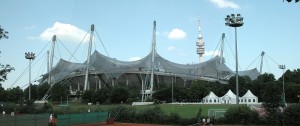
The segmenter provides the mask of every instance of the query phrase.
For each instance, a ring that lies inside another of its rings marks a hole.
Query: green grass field
[[[230,107],[232,105],[184,105],[162,104],[152,105],[136,106],[132,106],[129,104],[125,104],[103,105],[90,105],[78,103],[72,103],[68,105],[70,106],[65,106],[53,105],[54,110],[57,112],[59,111],[63,113],[63,112],[68,113],[72,112],[73,113],[87,113],[89,108],[91,113],[92,112],[103,111],[108,111],[116,107],[120,106],[133,107],[138,111],[142,111],[156,106],[160,106],[163,111],[167,113],[177,113],[183,118],[189,118],[196,117],[200,107],[202,110],[201,116],[207,116],[209,108],[210,109],[226,109]],[[36,114],[38,115],[30,114],[26,114],[17,116],[13,116],[7,115],[4,117],[0,117],[0,126],[19,126],[23,125],[34,126],[46,126],[48,122],[49,114],[47,113],[45,114]]]
[[[183,118],[191,118],[196,116],[200,107],[202,110],[201,115],[203,116],[207,116],[209,108],[210,109],[226,109],[230,107],[230,105],[184,105],[162,104],[159,104],[155,105],[151,105],[135,106],[131,106],[134,107],[138,111],[146,110],[147,109],[156,106],[160,106],[163,111],[167,113],[177,113]],[[106,105],[89,105],[77,103],[70,103],[68,107],[64,106],[60,106],[56,105],[53,106],[56,111],[59,110],[65,110],[69,109],[74,111],[74,110],[78,112],[87,112],[89,108],[91,112],[100,110],[103,111],[108,111],[113,108],[119,106],[126,106],[128,107],[132,105],[128,104],[124,104]]]

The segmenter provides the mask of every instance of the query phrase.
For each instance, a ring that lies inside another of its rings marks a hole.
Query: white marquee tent
[[[257,104],[258,102],[258,97],[254,95],[253,94],[250,90],[248,90],[245,95],[240,98],[240,103],[243,104]]]
[[[230,89],[224,96],[220,97],[221,103],[224,104],[235,104],[236,102],[236,96]]]
[[[236,104],[236,95],[230,90],[228,90],[228,91],[224,96],[220,97],[216,96],[212,91],[205,97],[202,99],[202,103],[205,104]],[[250,90],[248,90],[243,97],[239,97],[239,103],[242,104],[258,104],[258,97],[253,94]]]
[[[220,104],[220,98],[217,96],[211,91],[207,96],[202,99],[202,102],[206,104]]]

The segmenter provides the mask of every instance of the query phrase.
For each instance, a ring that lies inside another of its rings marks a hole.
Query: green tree
[[[300,104],[296,104],[294,105],[290,105],[285,109],[284,114],[285,123],[286,125],[299,126],[300,124]]]
[[[69,86],[65,84],[57,83],[53,85],[51,91],[51,100],[54,101],[59,102],[64,99],[67,99],[67,95],[70,94],[69,91]]]
[[[227,92],[229,89],[227,84],[222,84],[218,81],[214,81],[216,82],[210,82],[206,83],[206,87],[208,91],[212,91],[213,92],[218,96],[222,96],[227,93]]]
[[[281,106],[282,96],[282,90],[280,84],[278,84],[275,82],[269,82],[266,84],[266,88],[265,86],[262,97],[264,102],[263,103],[264,108],[270,113],[274,113],[279,111],[279,107]]]
[[[1,82],[0,84],[0,101],[6,101],[6,95],[7,93],[5,89],[3,88]]]
[[[93,94],[94,94],[94,90],[85,90],[83,93],[81,99],[82,97],[82,101],[83,103],[87,103],[92,102]]]
[[[4,65],[0,63],[0,84],[6,80],[7,80],[7,74],[13,70],[15,69],[8,64]],[[4,30],[1,26],[0,24],[0,40],[4,38],[7,39],[8,39],[8,32]],[[1,54],[1,50],[0,52]]]
[[[256,79],[251,82],[251,86],[249,88],[252,92],[255,95],[259,98],[259,102],[263,102],[264,101],[263,96],[265,92],[265,90],[267,86],[266,84],[268,83],[272,83],[275,82],[275,78],[273,74],[267,73],[266,73],[259,75]]]
[[[187,100],[188,99],[187,92],[188,94],[188,89],[187,88],[179,87],[174,87],[174,96],[175,102],[183,102]]]
[[[245,105],[241,105],[239,106],[235,106],[228,108],[224,115],[225,119],[228,124],[238,124],[249,125],[258,124],[259,122],[259,116],[257,112],[252,110],[248,107]]]
[[[108,102],[110,94],[110,90],[107,88],[102,88],[98,90],[93,93],[92,98],[92,102],[94,103],[98,102],[102,104],[108,103],[109,101]]]
[[[292,71],[288,69],[284,74],[285,80],[285,82],[289,83],[287,82],[298,84],[300,84],[300,69],[296,69]],[[282,79],[282,75],[278,80],[278,81],[282,81],[283,77]]]
[[[6,93],[7,91],[6,99],[7,101],[16,102],[20,102],[22,100],[23,96],[23,90],[18,86],[16,87],[7,89]]]
[[[190,98],[191,99],[194,101],[202,101],[200,100],[208,94],[208,91],[203,84],[199,83],[193,83],[189,89],[188,94],[187,94]]]
[[[261,83],[272,82],[274,82],[276,80],[274,75],[270,73],[265,73],[263,74],[258,76],[256,80]]]
[[[110,99],[111,103],[119,103],[123,102],[123,103],[127,102],[127,100],[129,97],[129,92],[126,88],[120,87],[116,87],[114,88],[113,88],[111,93],[110,95]]]
[[[155,92],[152,97],[157,100],[160,101],[164,101],[169,102],[173,101],[171,99],[171,88],[166,88],[168,89],[162,89],[160,90]]]
[[[38,85],[37,90],[37,99],[39,99],[39,100],[43,98],[50,88],[50,85],[48,83],[45,83]]]
[[[9,32],[4,30],[0,24],[0,39],[4,39],[2,38],[8,39],[9,38],[7,34],[9,34]]]
[[[239,84],[238,82],[239,86],[239,96],[241,96],[246,93],[250,86],[252,81],[251,80],[249,76],[240,76],[238,77],[239,81]],[[236,79],[235,77],[231,77],[229,80],[228,88],[232,90],[234,92],[236,92]]]
[[[141,91],[140,87],[136,86],[130,86],[126,87],[130,93],[129,96],[128,100],[126,101],[128,102],[132,102],[141,100]]]
[[[7,74],[13,70],[15,69],[8,64],[4,65],[3,65],[0,63],[0,84],[3,84],[1,82],[5,82],[3,81],[7,80]]]
[[[285,93],[286,101],[289,103],[298,103],[299,101],[298,95],[300,95],[300,84],[298,84],[287,82],[289,83],[285,83]]]

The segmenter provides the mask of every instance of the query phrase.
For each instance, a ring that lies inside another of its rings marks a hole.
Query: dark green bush
[[[227,124],[237,124],[250,125],[257,124],[261,121],[259,121],[259,116],[257,112],[252,110],[248,107],[245,105],[242,105],[238,106],[234,106],[229,108],[224,115],[225,119]]]
[[[299,126],[300,124],[300,103],[299,105],[297,104],[293,105],[291,105],[286,108],[284,112],[284,117],[285,121],[284,119],[286,125],[292,125],[297,126],[295,125]]]
[[[167,121],[165,121],[165,120],[167,116],[168,115],[164,113],[159,106],[155,106],[155,107],[147,109],[138,113],[137,116],[137,120],[140,122],[145,123],[149,123],[160,124]]]
[[[120,106],[115,108],[114,108],[110,111],[111,113],[111,117],[115,118],[116,121],[121,122],[136,122],[136,112],[135,108],[131,107]]]

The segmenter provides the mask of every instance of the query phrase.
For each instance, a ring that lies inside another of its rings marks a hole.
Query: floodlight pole
[[[286,103],[285,98],[285,94],[284,81],[284,72],[286,67],[284,66],[286,65],[279,65],[279,68],[283,70],[282,79],[283,77],[283,95],[282,93],[283,97],[283,99],[284,109],[286,106],[285,105]],[[283,115],[283,126],[284,124],[284,113]]]
[[[29,100],[31,100],[31,62],[35,57],[35,53],[31,52],[27,52],[29,53],[25,53],[25,58],[28,59],[29,59],[29,88],[28,86],[29,90]]]
[[[286,101],[285,100],[285,92],[284,79],[284,72],[286,67],[284,66],[286,65],[279,65],[279,68],[283,70],[282,78],[283,80],[283,95],[284,105]]]
[[[226,22],[225,25],[232,27],[236,28],[235,29],[235,45],[236,61],[236,103],[238,106],[239,102],[239,93],[238,78],[238,53],[237,49],[238,51],[237,46],[237,27],[239,27],[243,26],[244,22],[243,24],[243,17],[240,16],[242,15],[238,14],[235,17],[235,14],[231,14],[230,17],[228,14],[227,17],[225,19]]]
[[[172,83],[172,103],[174,103],[174,97],[173,84],[173,73],[171,73]]]

